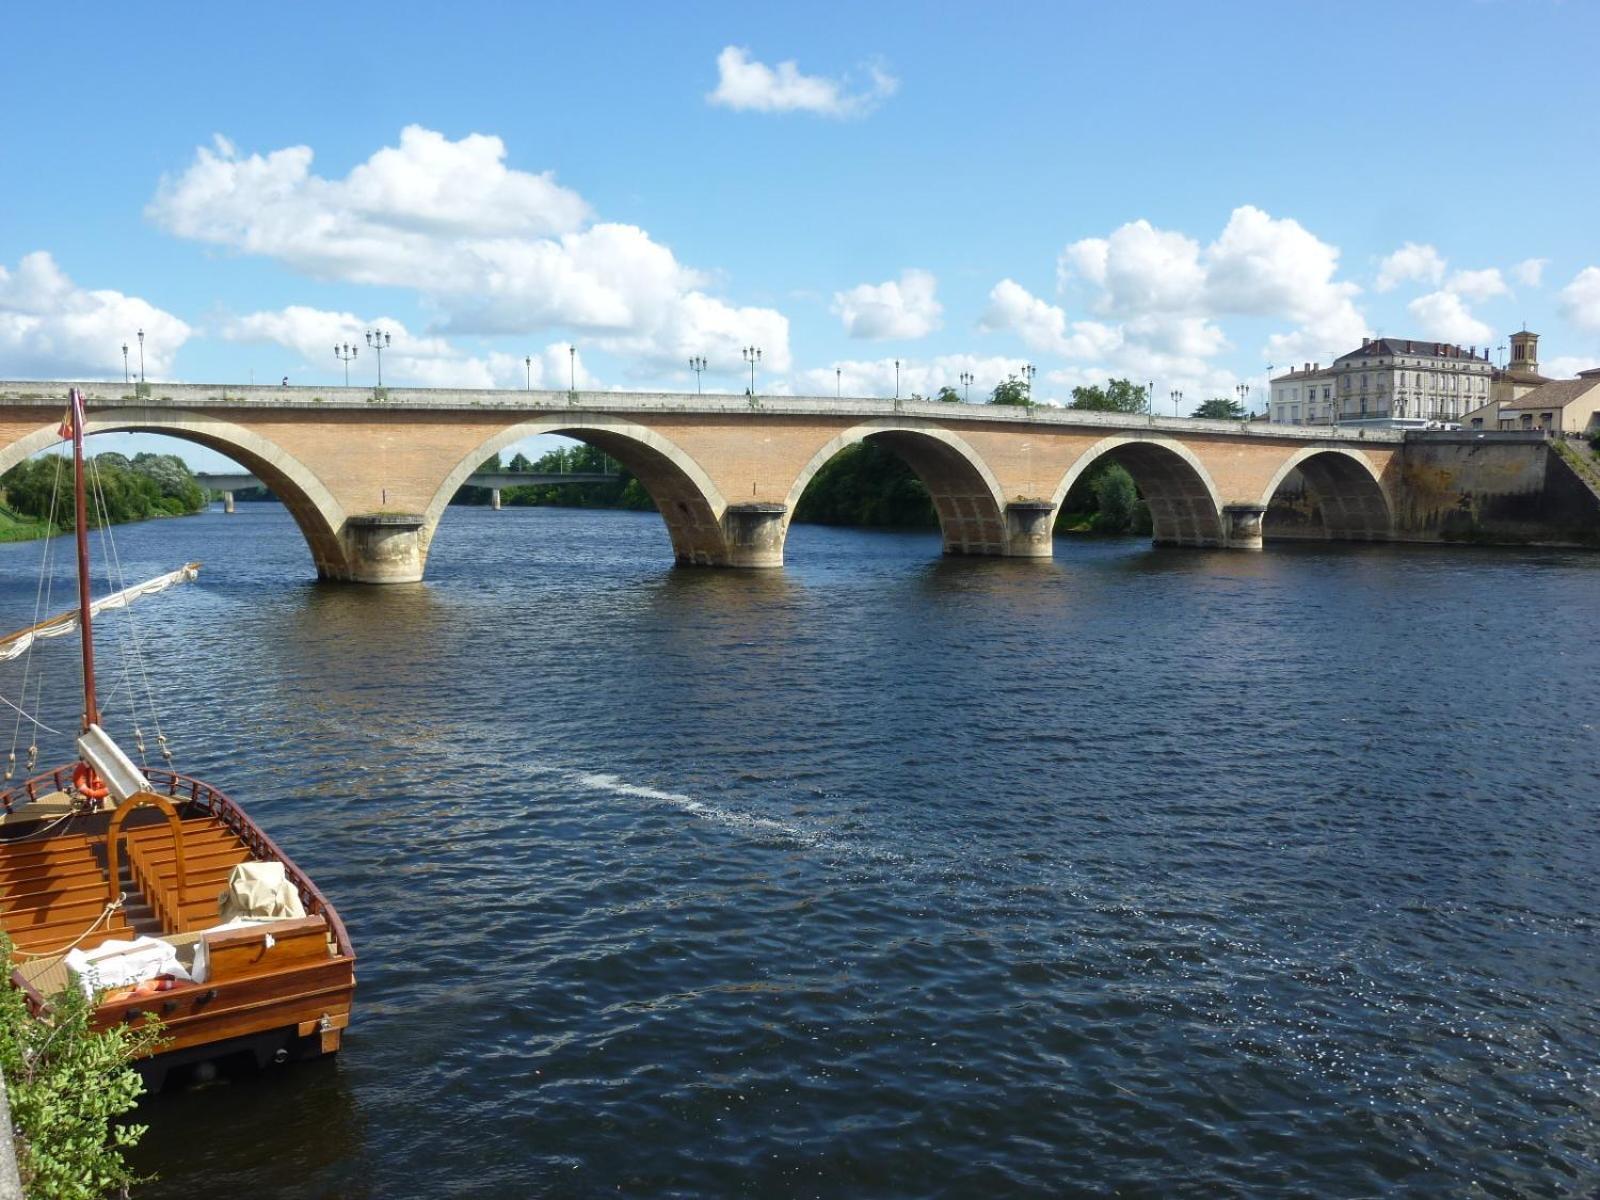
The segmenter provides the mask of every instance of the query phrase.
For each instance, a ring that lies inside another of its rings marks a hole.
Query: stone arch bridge
[[[809,480],[840,449],[869,439],[905,460],[925,483],[937,508],[946,554],[1048,558],[1055,517],[1075,479],[1103,457],[1125,465],[1150,505],[1156,544],[1259,549],[1265,512],[1278,486],[1294,471],[1318,504],[1327,537],[1377,541],[1393,536],[1401,435],[1070,411],[843,398],[710,396],[638,393],[474,391],[83,383],[91,432],[134,431],[168,435],[210,448],[241,464],[291,510],[323,579],[383,583],[421,580],[432,540],[452,496],[482,462],[506,447],[537,434],[562,434],[595,445],[634,474],[652,496],[667,526],[678,563],[751,568],[781,567],[789,520]],[[68,383],[0,383],[0,472],[57,442]]]

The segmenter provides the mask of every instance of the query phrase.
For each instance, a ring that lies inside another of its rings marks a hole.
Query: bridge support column
[[[409,514],[369,514],[349,517],[341,534],[349,564],[349,580],[353,582],[379,584],[419,582],[423,573],[423,557],[419,536],[424,523],[424,516]]]
[[[1252,504],[1228,504],[1223,507],[1224,546],[1234,549],[1259,550],[1263,548],[1263,523],[1266,510],[1263,506]]]
[[[1053,533],[1055,506],[1047,500],[1024,500],[1009,503],[1006,508],[1007,557],[1051,558],[1053,554]]]
[[[235,511],[235,500],[233,491],[224,491],[222,494],[223,505],[225,514],[233,514]]]
[[[786,530],[787,505],[779,503],[745,503],[729,506],[725,511],[723,519],[724,532],[729,551],[728,566],[742,568],[775,568],[783,566],[783,549]]]
[[[490,502],[492,510],[499,511],[502,507],[501,489],[492,487],[491,492]]]

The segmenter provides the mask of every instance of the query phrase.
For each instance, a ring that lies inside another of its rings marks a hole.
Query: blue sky
[[[1523,321],[1543,334],[1542,359],[1562,374],[1600,363],[1599,4],[1535,0],[1404,4],[491,5],[149,9],[31,4],[11,7],[0,73],[0,377],[117,377],[123,341],[144,325],[150,374],[193,381],[338,383],[332,346],[379,322],[396,333],[385,382],[521,387],[533,356],[537,383],[565,387],[568,342],[577,344],[585,382],[602,387],[693,387],[687,356],[707,355],[707,389],[743,389],[742,345],[764,346],[761,391],[893,393],[895,357],[908,395],[976,374],[973,398],[1025,361],[1038,364],[1041,397],[1066,400],[1073,384],[1120,374],[1185,392],[1184,408],[1292,362],[1329,359],[1375,332],[1498,347]],[[351,381],[371,383],[373,365],[364,347]]]

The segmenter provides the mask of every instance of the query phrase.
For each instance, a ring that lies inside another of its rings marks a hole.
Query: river
[[[202,558],[201,581],[140,606],[178,768],[210,779],[246,806],[338,905],[360,953],[355,1016],[339,1058],[146,1100],[137,1166],[162,1176],[138,1195],[339,1196],[1296,1196],[1592,1194],[1600,1187],[1600,736],[1600,555],[1558,551],[1274,545],[1261,554],[1152,549],[1138,541],[1058,541],[1054,563],[941,559],[937,536],[795,527],[781,573],[674,569],[659,517],[607,511],[451,509],[421,586],[318,587],[293,522],[274,504],[117,529],[129,580]],[[37,544],[0,546],[0,624],[28,623]],[[63,685],[73,659],[53,644]]]

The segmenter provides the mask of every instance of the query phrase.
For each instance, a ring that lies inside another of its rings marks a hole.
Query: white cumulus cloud
[[[736,307],[708,293],[706,275],[679,262],[671,250],[634,225],[592,221],[590,208],[577,194],[555,183],[549,173],[533,174],[505,166],[506,147],[499,138],[473,134],[458,141],[413,125],[402,132],[399,146],[382,148],[340,180],[313,173],[313,152],[304,145],[244,156],[224,139],[199,150],[189,168],[163,180],[146,212],[158,225],[180,236],[272,258],[311,278],[411,289],[440,314],[442,327],[454,333],[512,334],[564,325],[582,331],[596,347],[661,365],[692,352],[737,362],[739,347],[759,336],[776,370],[788,368],[788,320],[774,310]]]
[[[1459,270],[1451,274],[1445,283],[1445,289],[1469,300],[1480,301],[1496,296],[1507,294],[1509,290],[1499,269],[1488,268],[1479,270]]]
[[[1442,280],[1447,265],[1446,261],[1432,245],[1408,242],[1381,261],[1374,287],[1379,292],[1388,292],[1405,282],[1419,282],[1425,284],[1437,284]]]
[[[1423,333],[1430,337],[1457,344],[1487,346],[1494,334],[1489,326],[1472,315],[1460,296],[1449,290],[1439,290],[1414,299],[1407,305],[1407,310],[1419,324]]]
[[[1542,282],[1543,271],[1550,261],[1548,258],[1528,258],[1518,263],[1511,268],[1512,277],[1521,285],[1529,287],[1539,287]]]
[[[1560,292],[1560,309],[1564,317],[1575,326],[1587,332],[1600,333],[1600,267],[1590,266],[1580,271]]]
[[[357,350],[351,366],[351,385],[367,385],[376,381],[376,354],[366,341],[367,330],[389,335],[382,359],[385,384],[476,389],[527,387],[565,389],[569,382],[568,342],[553,343],[538,353],[522,356],[499,352],[482,355],[469,354],[442,337],[414,334],[401,321],[388,317],[363,318],[349,312],[335,312],[297,305],[224,319],[217,330],[227,341],[277,344],[300,355],[310,369],[321,375],[332,361],[342,380],[344,366],[332,357],[335,347],[349,345]],[[576,355],[577,386],[588,388],[599,386]]]
[[[747,48],[729,45],[717,57],[718,86],[706,96],[709,103],[739,111],[776,112],[805,112],[838,118],[864,115],[898,90],[898,80],[876,65],[867,65],[868,84],[862,90],[850,91],[850,80],[802,74],[794,60],[784,61],[773,67],[751,58]]]
[[[925,336],[940,327],[942,308],[936,297],[937,280],[931,272],[918,269],[904,270],[899,279],[877,284],[862,284],[834,295],[833,311],[840,316],[851,338],[877,339],[892,338],[913,339]]]
[[[989,304],[980,320],[980,328],[987,331],[1008,331],[1016,333],[1027,347],[1037,352],[1079,358],[1106,354],[1122,342],[1122,334],[1113,326],[1091,321],[1070,322],[1064,310],[1033,295],[1012,279],[1003,279],[990,291]]]
[[[0,265],[0,376],[11,378],[42,378],[119,377],[123,367],[122,344],[128,344],[131,370],[138,372],[138,330],[144,330],[143,352],[146,377],[170,375],[176,353],[194,332],[186,322],[142,299],[111,290],[79,288],[45,250],[24,254],[14,271]]]

